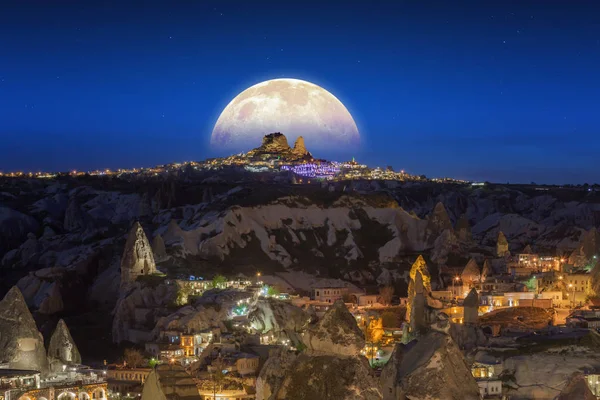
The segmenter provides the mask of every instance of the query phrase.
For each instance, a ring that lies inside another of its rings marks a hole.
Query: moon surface
[[[211,145],[218,148],[232,150],[247,150],[260,146],[264,135],[275,132],[281,132],[287,137],[289,144],[293,145],[298,136],[303,136],[308,150],[317,149],[331,149],[342,150],[355,149],[360,141],[358,129],[351,115],[344,105],[332,94],[321,87],[306,81],[295,79],[274,79],[259,83],[243,91],[230,102],[220,115],[214,127],[211,138]]]

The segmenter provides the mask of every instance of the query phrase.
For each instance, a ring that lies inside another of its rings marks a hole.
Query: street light
[[[457,296],[456,293],[455,285],[455,282],[458,282],[460,278],[457,276],[455,276],[453,280],[453,294],[456,301]]]
[[[569,283],[568,287],[570,288],[572,293],[571,304],[572,304],[571,308],[573,309],[575,306],[574,289],[573,284]]]

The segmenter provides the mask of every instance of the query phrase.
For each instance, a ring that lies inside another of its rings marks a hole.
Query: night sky
[[[354,155],[359,161],[420,174],[502,182],[573,183],[600,182],[596,160],[600,147],[600,7],[599,1],[383,1],[172,1],[158,2],[40,1],[14,0],[0,3],[0,171],[29,171],[137,167],[226,155],[209,147],[210,133],[222,109],[242,90],[260,81],[280,77],[304,79],[325,87],[347,106],[358,126],[364,145]],[[313,155],[328,158],[347,157],[333,151]]]

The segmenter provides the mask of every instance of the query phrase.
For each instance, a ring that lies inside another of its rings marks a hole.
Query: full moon
[[[323,88],[307,81],[292,79],[275,79],[259,83],[243,91],[232,100],[221,113],[214,127],[211,138],[211,146],[232,150],[252,149],[259,146],[264,135],[275,132],[280,132],[286,135],[291,147],[298,136],[303,136],[308,149],[327,149],[346,150],[356,148],[360,139],[357,126],[348,110],[335,96]]]

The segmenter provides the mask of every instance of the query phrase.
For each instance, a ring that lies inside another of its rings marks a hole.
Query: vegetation
[[[226,286],[227,280],[224,276],[219,274],[220,275],[217,275],[213,278],[212,283],[213,288],[223,289]]]
[[[129,348],[124,350],[124,355],[123,357],[126,364],[128,366],[135,368],[144,364],[144,358],[142,353],[140,350],[133,348]]]
[[[271,297],[278,296],[280,293],[281,292],[277,289],[271,286],[268,286],[267,293],[267,295]]]

